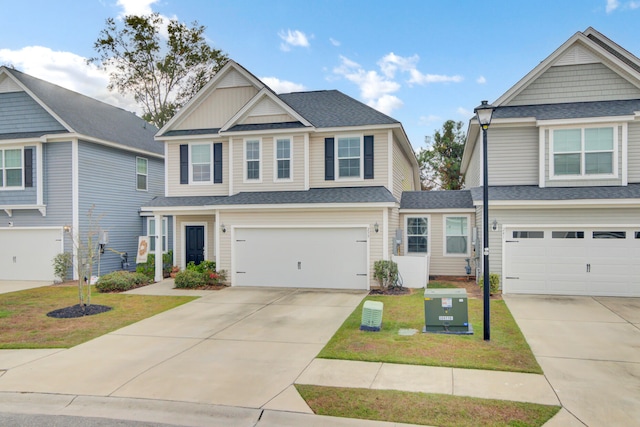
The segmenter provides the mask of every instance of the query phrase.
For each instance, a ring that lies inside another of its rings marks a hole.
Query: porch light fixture
[[[225,224],[223,224],[225,223],[221,224],[221,231],[224,233],[226,233],[227,230]]]
[[[63,227],[63,231],[67,233],[69,233],[71,230],[71,226],[69,225],[64,225]]]
[[[493,219],[495,220],[492,223],[492,230],[495,231],[497,230],[498,223],[497,220]]]
[[[379,231],[379,226],[377,222],[374,225],[374,230],[377,234]]]
[[[490,300],[489,245],[489,211],[488,184],[487,139],[487,131],[490,124],[495,107],[491,105],[486,100],[482,100],[480,105],[474,109],[474,112],[483,132],[483,284],[483,298],[484,310],[483,323],[484,333],[483,337],[485,341],[490,341]]]

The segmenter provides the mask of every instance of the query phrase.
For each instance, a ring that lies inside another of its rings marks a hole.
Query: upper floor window
[[[614,127],[602,127],[600,128],[558,129],[553,130],[552,158],[553,164],[552,172],[554,177],[586,177],[596,175],[615,175],[616,141]]]
[[[446,240],[445,251],[446,255],[468,255],[468,227],[469,217],[465,216],[444,216],[445,224],[445,242]]]
[[[136,176],[137,176],[136,180],[137,190],[148,190],[148,161],[146,158],[136,157]]]
[[[362,154],[362,139],[358,136],[351,136],[347,137],[337,137],[337,152],[338,178],[362,178],[361,172]]]
[[[276,168],[275,175],[276,180],[287,180],[291,179],[291,140],[288,138],[276,138],[275,156]]]
[[[0,149],[0,189],[5,188],[18,188],[23,186],[23,158],[22,149]]]
[[[406,234],[407,238],[406,243],[406,253],[428,253],[429,218],[427,217],[407,217],[406,222]]]
[[[246,172],[245,176],[246,180],[260,180],[260,139],[256,140],[245,140],[245,166]]]
[[[190,146],[191,150],[191,159],[190,163],[191,169],[191,182],[211,182],[212,166],[211,157],[211,144],[193,144]]]

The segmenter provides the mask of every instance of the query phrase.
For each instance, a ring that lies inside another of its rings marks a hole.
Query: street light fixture
[[[488,235],[489,231],[488,186],[487,139],[487,131],[490,124],[495,107],[489,104],[485,99],[481,104],[473,110],[483,131],[483,278],[484,284],[483,288],[484,314],[483,318],[484,336],[485,341],[490,341],[490,289],[489,256],[489,240]]]

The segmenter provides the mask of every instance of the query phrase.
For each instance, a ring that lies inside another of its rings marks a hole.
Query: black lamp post
[[[483,323],[484,331],[484,340],[490,341],[490,289],[489,256],[489,232],[488,185],[487,142],[487,130],[491,122],[492,115],[495,107],[491,105],[486,100],[481,102],[481,105],[475,108],[474,111],[481,127],[483,132],[483,263],[484,285],[483,289],[484,311]]]

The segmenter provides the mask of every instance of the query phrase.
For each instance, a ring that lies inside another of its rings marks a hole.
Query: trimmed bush
[[[499,292],[500,286],[500,276],[496,273],[490,273],[489,277],[490,287],[490,294],[494,294]],[[481,288],[481,290],[484,286],[484,278],[485,277],[481,276],[478,283]]]
[[[175,279],[175,288],[191,289],[201,287],[207,285],[207,279],[203,273],[191,269],[187,269],[177,273]]]
[[[398,268],[397,263],[391,260],[379,260],[374,262],[374,278],[377,279],[380,285],[381,289],[386,289],[389,287],[393,288],[398,287]]]
[[[136,272],[143,274],[149,278],[149,281],[154,281],[155,277],[155,254],[148,254],[147,258],[147,262],[137,264],[136,268]],[[169,250],[168,252],[163,254],[163,277],[169,277],[173,264],[173,251]]]
[[[216,261],[211,261],[205,260],[200,263],[201,264],[196,265],[193,261],[189,262],[186,267],[187,270],[195,271],[201,273],[211,272],[215,272],[216,270]]]
[[[62,282],[66,281],[67,275],[69,271],[73,266],[72,261],[72,254],[68,252],[64,252],[56,255],[53,260],[54,271],[54,275]]]
[[[149,279],[144,274],[125,271],[114,271],[114,272],[103,275],[98,280],[96,284],[96,288],[100,293],[117,292],[121,292],[147,285],[149,283]]]

